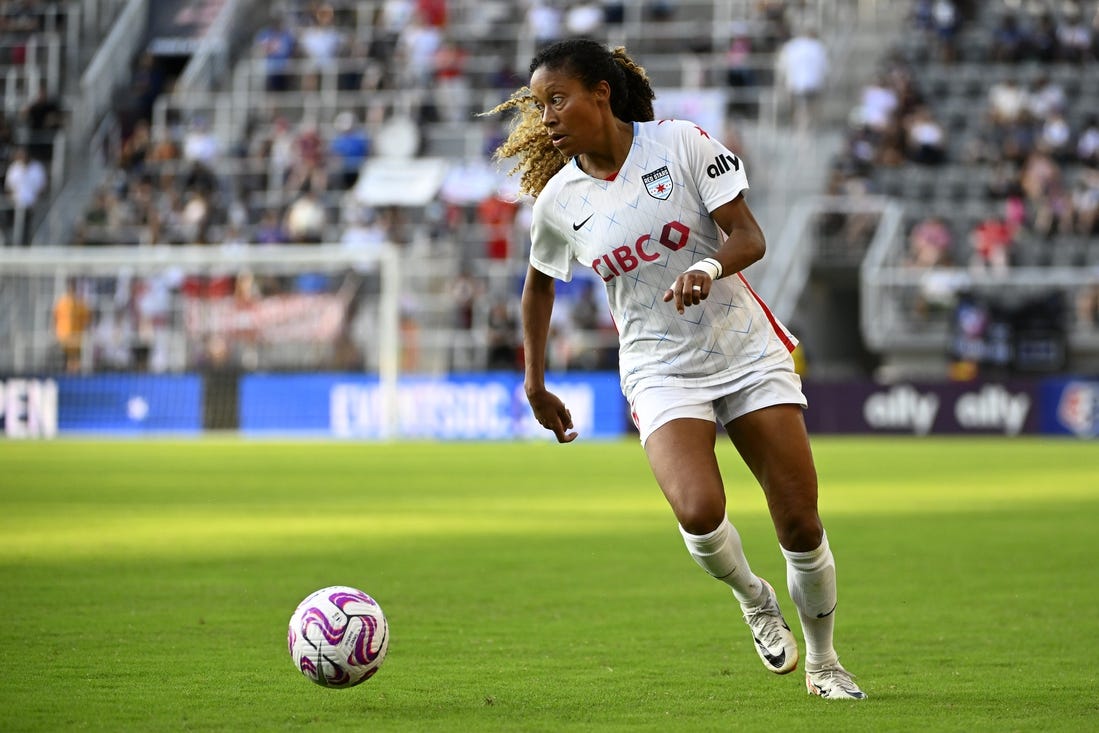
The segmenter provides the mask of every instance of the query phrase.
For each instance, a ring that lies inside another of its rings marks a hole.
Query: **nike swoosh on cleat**
[[[589,216],[578,224],[572,224],[574,231],[578,231],[591,219],[594,214],[590,214]]]
[[[757,646],[761,654],[768,663],[769,664],[776,668],[781,668],[784,664],[786,659],[786,655],[784,650],[777,655],[773,655],[756,639]]]
[[[838,603],[833,605],[832,609],[826,613],[821,614],[817,614],[817,619],[822,619],[827,617],[833,614],[837,607]]]

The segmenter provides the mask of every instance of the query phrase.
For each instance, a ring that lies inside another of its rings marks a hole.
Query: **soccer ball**
[[[380,605],[363,591],[347,586],[332,586],[315,591],[300,603],[289,621],[288,646],[293,662],[303,675],[320,686],[338,688],[352,687],[365,681],[375,674],[385,658],[389,642],[388,624]]]

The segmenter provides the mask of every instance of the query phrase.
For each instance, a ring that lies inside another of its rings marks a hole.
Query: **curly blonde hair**
[[[531,61],[529,73],[533,74],[538,68],[567,71],[591,90],[599,81],[607,81],[611,89],[611,109],[616,117],[627,122],[652,120],[654,94],[646,72],[628,56],[624,47],[609,49],[597,42],[586,39],[572,39],[556,43],[542,50]],[[512,93],[511,97],[483,115],[513,113],[508,136],[493,154],[494,159],[503,162],[517,157],[518,162],[508,171],[509,175],[520,173],[519,192],[536,197],[550,180],[568,161],[552,144],[551,139],[542,123],[542,113],[529,88],[525,86]]]

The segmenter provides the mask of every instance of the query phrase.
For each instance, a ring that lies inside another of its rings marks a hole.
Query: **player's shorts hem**
[[[801,388],[801,377],[794,371],[792,360],[785,360],[765,370],[742,375],[724,383],[706,387],[675,385],[648,386],[637,390],[630,405],[632,417],[638,429],[640,442],[643,446],[650,435],[663,425],[675,419],[688,418],[707,420],[723,426],[742,415],[767,407],[783,404],[796,404],[803,408],[807,407],[807,401]]]

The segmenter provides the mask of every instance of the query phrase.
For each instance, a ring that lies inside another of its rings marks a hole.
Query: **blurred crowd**
[[[487,335],[477,358],[456,347],[451,367],[518,369],[521,363],[516,267],[526,257],[529,202],[520,200],[489,158],[503,136],[503,120],[475,117],[526,83],[523,72],[514,68],[516,27],[537,46],[570,36],[621,38],[627,3],[550,0],[478,3],[465,6],[461,33],[454,32],[447,0],[385,0],[364,17],[358,4],[329,0],[290,0],[278,4],[255,34],[246,61],[262,71],[262,91],[241,134],[226,134],[206,112],[156,114],[157,99],[170,92],[174,79],[147,53],[136,61],[131,92],[117,113],[120,127],[111,176],[98,186],[73,235],[72,243],[87,246],[107,244],[158,245],[191,244],[248,247],[276,244],[338,243],[362,251],[393,241],[414,257],[429,256],[440,243],[453,242],[461,259],[458,273],[440,294],[452,301],[454,330]],[[790,0],[760,0],[732,27],[727,52],[692,38],[693,50],[725,54],[724,82],[733,94],[732,114],[753,114],[751,91],[760,84],[782,83],[801,114],[809,114],[827,71],[827,54],[815,33],[794,34],[807,4]],[[418,207],[369,206],[354,190],[365,163],[398,147],[413,155],[426,152],[422,126],[438,123],[480,127],[484,142],[477,154],[455,159],[436,199]],[[111,318],[99,318],[105,336],[122,330],[149,334],[161,316],[142,315],[170,296],[260,298],[303,292],[332,293],[348,283],[343,277],[235,278],[197,276],[128,282],[109,293]],[[583,280],[562,288],[551,358],[562,368],[614,368],[614,333],[598,289]],[[400,304],[404,368],[416,369],[419,351],[412,344],[422,334],[414,299],[406,297]],[[674,23],[682,10],[675,0],[646,0],[642,10],[646,23]],[[314,102],[333,89],[342,103],[328,115]],[[390,123],[403,117],[414,122],[410,139],[395,133]],[[361,287],[376,287],[376,281],[353,272]],[[89,298],[104,297],[97,286],[84,284]]]
[[[884,60],[852,111],[845,152],[835,163],[830,187],[834,193],[853,195],[883,194],[906,197],[917,214],[909,218],[907,264],[918,270],[947,266],[967,267],[971,273],[1002,273],[1014,265],[1086,265],[1099,251],[1089,244],[1099,232],[1099,90],[1094,83],[1099,61],[1099,3],[995,2],[985,3],[917,0],[911,4],[909,43]],[[954,285],[946,278],[927,278],[929,286],[921,308],[951,304]],[[857,216],[845,223],[858,230]],[[869,237],[867,230],[848,234]]]
[[[50,184],[49,171],[56,136],[63,127],[66,114],[58,90],[60,79],[48,79],[42,61],[49,53],[45,43],[47,31],[55,36],[64,31],[67,14],[62,4],[56,0],[11,0],[0,3],[0,71],[4,72],[6,85],[3,107],[0,111],[0,170],[4,171],[3,183],[4,191],[3,204],[0,208],[0,244],[27,244],[36,216],[40,214]]]

